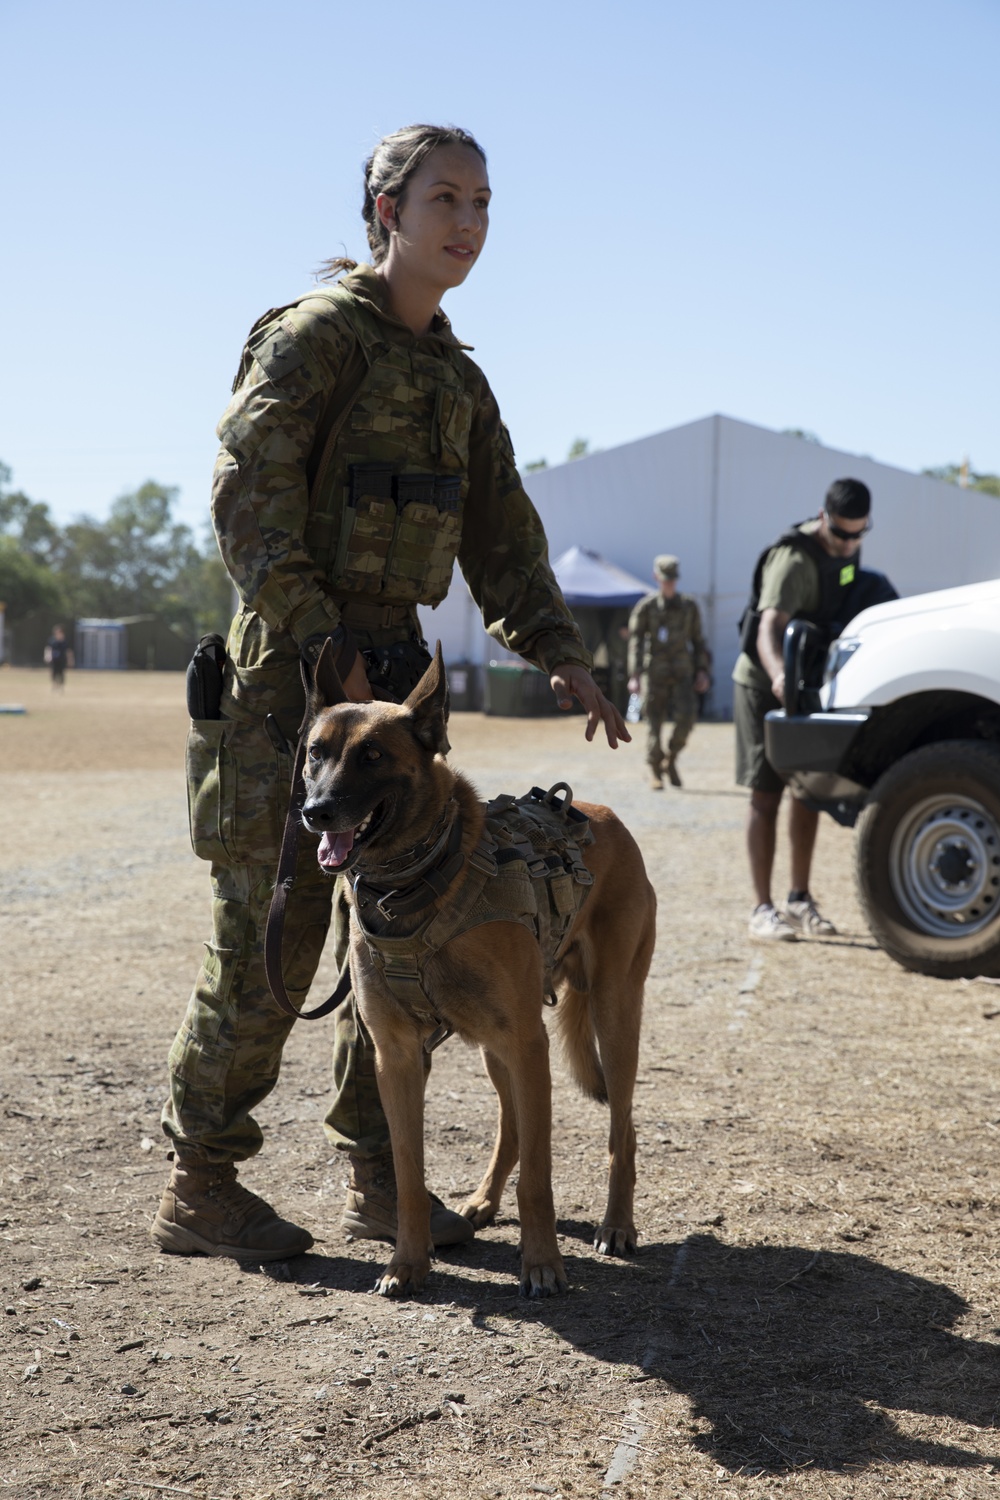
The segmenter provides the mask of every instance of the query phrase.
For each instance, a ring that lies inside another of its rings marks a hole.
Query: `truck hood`
[[[980,583],[915,595],[870,607],[857,616],[844,631],[843,639],[854,639],[915,615],[926,616],[931,613],[966,609],[982,623],[984,616],[993,616],[993,628],[1000,630],[1000,578]]]

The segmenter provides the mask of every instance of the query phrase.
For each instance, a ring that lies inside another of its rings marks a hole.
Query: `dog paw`
[[[553,1264],[523,1266],[520,1284],[520,1292],[522,1296],[533,1298],[544,1298],[568,1292],[568,1283],[561,1259],[557,1259]]]
[[[481,1229],[494,1221],[498,1206],[488,1200],[484,1201],[471,1197],[459,1210],[460,1214],[472,1223],[475,1229]]]
[[[377,1294],[387,1297],[400,1298],[418,1293],[422,1288],[429,1270],[429,1265],[422,1267],[406,1264],[397,1264],[390,1262],[377,1281],[373,1289]]]
[[[602,1255],[624,1257],[635,1252],[637,1247],[637,1232],[634,1226],[630,1225],[625,1228],[618,1228],[605,1224],[596,1233],[593,1244],[595,1249]]]

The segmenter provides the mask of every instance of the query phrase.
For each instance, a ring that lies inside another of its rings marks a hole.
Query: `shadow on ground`
[[[573,1348],[602,1362],[631,1365],[638,1392],[659,1381],[687,1397],[702,1429],[691,1439],[697,1448],[734,1473],[787,1472],[804,1467],[842,1472],[890,1462],[971,1468],[1000,1460],[1000,1441],[995,1455],[906,1436],[894,1422],[893,1411],[951,1418],[981,1428],[994,1429],[1000,1404],[1000,1347],[950,1332],[968,1305],[948,1287],[853,1254],[764,1245],[730,1246],[707,1234],[692,1236],[679,1245],[654,1244],[624,1263],[571,1252],[566,1255],[571,1295],[543,1302],[518,1297],[513,1244],[483,1238],[463,1251],[443,1252],[419,1301],[425,1306],[446,1303],[468,1310],[478,1325],[497,1331],[525,1321],[543,1321]],[[313,1254],[289,1263],[293,1281],[366,1291],[373,1282],[373,1266]],[[589,1242],[593,1226],[562,1221],[563,1241]],[[478,1280],[485,1270],[504,1278],[499,1284]]]

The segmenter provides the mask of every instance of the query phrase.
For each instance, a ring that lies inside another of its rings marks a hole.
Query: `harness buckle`
[[[469,864],[475,869],[489,877],[495,876],[498,871],[497,861],[494,855],[488,852],[478,844],[467,856]]]
[[[387,904],[392,902],[394,897],[398,894],[395,890],[386,893],[381,897],[376,899],[375,904],[378,911],[386,921],[392,921],[395,914]]]

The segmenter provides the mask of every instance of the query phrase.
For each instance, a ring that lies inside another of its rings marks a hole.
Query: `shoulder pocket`
[[[283,319],[277,326],[273,325],[251,335],[247,344],[248,349],[272,382],[278,383],[306,361],[294,332]]]

